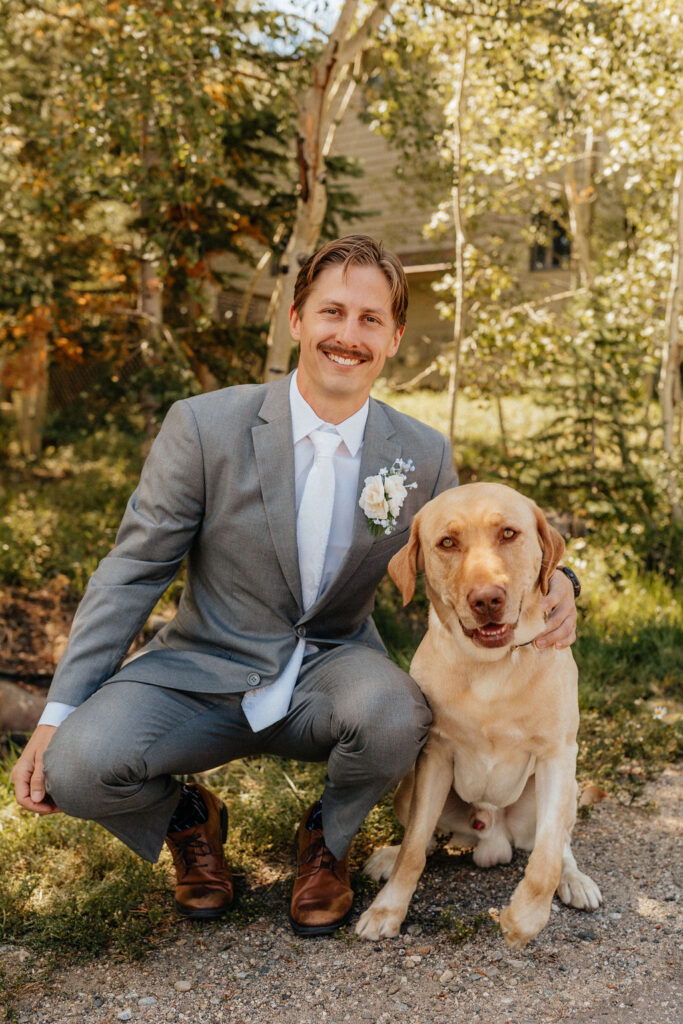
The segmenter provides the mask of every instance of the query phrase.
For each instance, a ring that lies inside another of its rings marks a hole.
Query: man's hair
[[[376,266],[384,275],[390,287],[391,310],[396,327],[405,326],[408,301],[408,285],[404,270],[397,256],[390,252],[384,250],[382,243],[378,243],[368,235],[356,234],[347,236],[326,243],[307,259],[298,273],[294,289],[293,306],[299,317],[315,280],[322,271],[334,264],[341,264],[345,275],[350,266]]]

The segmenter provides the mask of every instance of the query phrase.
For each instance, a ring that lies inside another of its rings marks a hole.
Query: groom
[[[408,286],[399,260],[367,236],[357,235],[327,243],[304,264],[297,279],[290,315],[291,334],[300,346],[296,373],[272,384],[230,388],[177,402],[166,417],[123,518],[114,549],[97,567],[74,619],[69,644],[55,676],[45,714],[12,772],[18,803],[38,813],[62,812],[99,822],[141,856],[154,862],[166,840],[177,872],[176,905],[181,914],[194,919],[223,916],[233,899],[232,879],[222,851],[227,829],[227,809],[206,787],[179,783],[173,775],[200,772],[245,755],[267,753],[328,763],[324,793],[299,824],[297,873],[289,915],[298,934],[317,935],[334,931],[349,917],[353,900],[345,855],[368,810],[410,769],[426,737],[431,715],[414,681],[387,658],[371,618],[375,589],[392,555],[405,543],[413,514],[429,499],[456,483],[449,446],[439,433],[369,398],[370,388],[388,359],[396,353],[405,325]],[[133,660],[120,667],[131,642],[187,555],[187,577],[177,614]],[[573,638],[575,615],[570,582],[555,573],[547,603],[550,625],[540,644],[568,644]],[[380,470],[389,472],[386,503],[380,478]]]

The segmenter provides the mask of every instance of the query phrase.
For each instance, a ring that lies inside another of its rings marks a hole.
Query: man
[[[114,549],[98,566],[75,617],[69,643],[50,690],[46,713],[12,772],[19,804],[38,813],[63,812],[98,821],[140,855],[155,861],[165,839],[177,871],[176,906],[184,916],[200,919],[224,915],[233,899],[232,881],[223,853],[228,814],[218,799],[201,785],[179,785],[173,775],[201,771],[249,754],[264,753],[328,762],[323,797],[304,816],[298,829],[298,868],[289,915],[296,933],[314,935],[335,931],[350,915],[352,898],[345,855],[368,810],[408,771],[426,737],[431,715],[415,683],[387,658],[371,619],[375,589],[392,555],[405,543],[413,513],[434,495],[456,483],[449,447],[442,435],[368,397],[385,361],[396,353],[405,325],[408,286],[398,259],[362,234],[328,243],[309,259],[298,275],[290,317],[292,335],[299,343],[299,369],[282,382],[227,389],[177,402],[167,416],[124,515]],[[133,661],[117,668],[159,596],[174,577],[187,554],[187,580],[177,614]],[[573,640],[575,613],[570,582],[556,573],[547,604],[553,625],[538,643],[566,645]],[[358,506],[362,481],[378,477],[382,493]]]

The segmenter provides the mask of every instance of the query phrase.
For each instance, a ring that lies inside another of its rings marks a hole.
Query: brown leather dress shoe
[[[347,922],[351,914],[353,899],[346,856],[343,860],[336,860],[324,842],[323,830],[306,828],[312,808],[308,809],[299,826],[297,834],[297,876],[293,888],[290,911],[290,922],[295,933],[304,936],[313,936],[331,934]]]
[[[193,788],[200,792],[208,812],[207,822],[166,835],[166,843],[171,852],[176,873],[175,907],[182,916],[194,919],[211,919],[223,916],[232,904],[234,895],[232,875],[224,857],[223,846],[227,836],[228,815],[226,806],[205,787],[193,784]]]

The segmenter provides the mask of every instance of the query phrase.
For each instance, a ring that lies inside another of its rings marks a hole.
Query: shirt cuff
[[[62,703],[53,701],[48,701],[40,718],[37,724],[59,727],[65,720],[76,708],[72,706]]]

